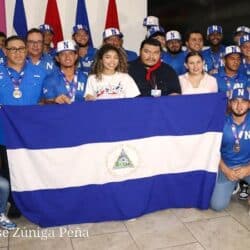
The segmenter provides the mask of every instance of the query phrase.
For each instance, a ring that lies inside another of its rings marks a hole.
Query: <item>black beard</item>
[[[78,47],[80,48],[84,48],[88,46],[88,44],[85,44],[85,45],[77,43]]]
[[[238,114],[233,111],[232,112],[235,117],[241,117],[247,114],[248,112],[248,111],[247,109],[244,113],[240,114]]]
[[[180,53],[181,52],[181,48],[177,51],[172,51],[168,50],[170,54],[171,54],[175,55]]]

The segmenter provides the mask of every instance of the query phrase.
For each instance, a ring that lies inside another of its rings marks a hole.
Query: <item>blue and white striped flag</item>
[[[27,24],[25,11],[24,7],[23,0],[16,0],[15,8],[14,11],[13,26],[17,34],[18,35],[24,38],[26,36],[27,30]]]
[[[41,226],[51,226],[77,223],[127,219],[137,217],[150,212],[167,208],[182,208],[193,207],[203,209],[208,208],[215,181],[220,155],[220,149],[225,109],[225,97],[219,94],[207,94],[190,96],[173,96],[157,98],[141,98],[90,102],[68,105],[26,106],[19,107],[9,106],[2,107],[1,113],[6,135],[5,140],[7,148],[11,175],[12,191],[17,205],[24,216]]]

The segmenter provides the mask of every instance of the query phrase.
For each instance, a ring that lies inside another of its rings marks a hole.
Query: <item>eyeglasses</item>
[[[16,48],[17,47],[13,47],[9,48],[6,48],[6,50],[10,52],[12,54],[14,54],[18,52],[20,53],[24,53],[26,51],[26,47],[22,47]]]
[[[43,41],[41,40],[36,41],[32,40],[28,40],[27,43],[31,45],[37,45],[35,44],[40,45],[44,44],[43,43]]]

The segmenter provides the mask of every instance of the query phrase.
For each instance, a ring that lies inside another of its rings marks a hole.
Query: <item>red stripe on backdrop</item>
[[[6,20],[5,5],[5,0],[0,0],[0,31],[4,32],[6,35]]]
[[[109,0],[108,8],[107,13],[106,20],[105,29],[113,27],[113,28],[117,28],[119,31],[119,22],[117,10],[116,1],[114,0]]]
[[[63,40],[63,36],[61,22],[56,0],[48,0],[47,8],[46,10],[45,23],[50,25],[53,27],[54,33],[53,42],[55,46],[56,46],[59,41]]]

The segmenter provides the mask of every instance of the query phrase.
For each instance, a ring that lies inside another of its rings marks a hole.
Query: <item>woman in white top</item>
[[[185,68],[186,66],[188,72],[180,76],[179,77],[182,93],[183,94],[196,94],[211,93],[218,92],[218,88],[217,81],[214,77],[209,75],[203,70],[204,66],[204,61],[202,55],[198,52],[189,52],[186,57],[185,62]]]
[[[85,94],[85,100],[109,99],[118,98],[129,98],[139,96],[140,92],[136,84],[132,78],[127,74],[127,60],[124,54],[120,49],[113,46],[109,44],[104,44],[97,53],[96,58],[89,76],[87,82]]]

